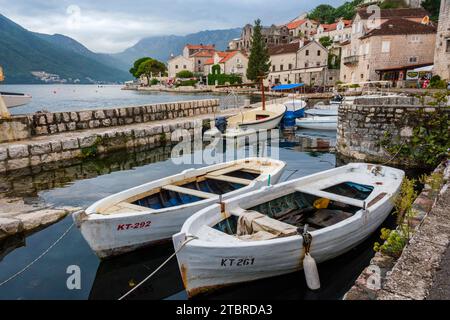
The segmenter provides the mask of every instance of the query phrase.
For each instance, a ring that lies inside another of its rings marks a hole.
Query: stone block
[[[6,160],[8,156],[7,151],[8,150],[2,147],[0,147],[0,161]]]
[[[28,149],[28,145],[13,145],[8,148],[8,150],[9,158],[14,159],[28,157],[29,153]]]
[[[79,148],[78,139],[76,138],[68,138],[70,139],[63,140],[62,143],[62,149],[65,150],[71,150]]]
[[[105,117],[105,114],[103,110],[98,110],[94,112],[94,115],[95,119],[105,119],[106,115]]]
[[[19,219],[11,218],[1,218],[0,216],[0,239],[17,234],[18,233],[22,232],[23,228],[22,223]]]
[[[75,112],[70,112],[70,117],[71,121],[77,122],[79,121],[79,117],[77,113]]]
[[[6,167],[7,171],[10,171],[22,169],[28,167],[30,164],[30,160],[27,156],[27,158],[14,159],[10,159],[6,161]]]
[[[92,119],[93,115],[92,116],[92,111],[82,111],[77,114],[79,114],[79,118],[81,122],[88,121],[90,121]]]
[[[30,151],[31,155],[38,155],[45,154],[51,152],[51,147],[50,143],[40,143],[38,144],[30,145]]]

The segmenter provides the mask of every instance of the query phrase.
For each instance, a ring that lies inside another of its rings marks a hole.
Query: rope
[[[404,141],[401,145],[399,149],[395,155],[390,159],[386,162],[381,165],[386,165],[388,164],[395,159],[402,150],[404,145],[406,144],[406,141]]]
[[[299,172],[299,170],[297,169],[295,170],[288,170],[293,172],[286,178],[285,178],[284,182],[288,181],[292,176]],[[286,171],[288,171],[287,169]]]
[[[75,224],[73,222],[69,227],[53,244],[40,255],[30,263],[22,269],[4,281],[0,283],[0,287],[1,287],[12,280],[19,276],[27,270],[38,261],[43,257],[54,247],[68,234]]]
[[[189,236],[175,252],[166,260],[153,272],[138,284],[133,288],[125,294],[118,299],[119,301],[124,299],[125,298],[130,294],[151,278],[161,269],[172,259],[183,249],[185,245],[194,240],[198,239],[197,237],[193,236]]]

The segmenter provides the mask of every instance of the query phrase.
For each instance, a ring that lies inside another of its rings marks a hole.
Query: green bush
[[[208,77],[208,84],[211,85],[215,85],[217,80],[218,85],[223,85],[227,84],[227,83],[232,85],[237,84],[242,84],[242,77],[238,75],[234,74],[229,74],[231,75],[225,74],[210,74]]]
[[[439,75],[436,75],[431,78],[429,88],[436,89],[446,89],[447,87],[447,83],[444,79],[443,81]]]
[[[181,70],[183,71],[178,72],[176,75],[177,78],[186,79],[193,78],[194,76],[194,75],[191,71],[185,70]]]
[[[150,83],[152,86],[155,85],[159,84],[160,82],[160,81],[154,78],[153,78]]]
[[[181,86],[195,86],[197,84],[197,80],[185,80],[187,81],[182,81],[178,82],[176,86],[178,87]]]

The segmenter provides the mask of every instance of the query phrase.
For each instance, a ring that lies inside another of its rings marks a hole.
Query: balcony
[[[353,56],[344,57],[343,59],[343,63],[346,65],[357,65],[359,62],[359,56],[355,55],[351,55]]]

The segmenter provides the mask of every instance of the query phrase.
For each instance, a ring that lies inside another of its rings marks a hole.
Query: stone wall
[[[208,99],[206,100],[200,100],[169,103],[141,106],[99,110],[90,110],[67,112],[43,113],[37,113],[24,116],[14,116],[10,119],[0,119],[0,143],[27,139],[34,136],[49,135],[80,130],[114,127],[133,124],[146,123],[151,121],[166,120],[189,117],[204,114],[211,114],[217,112],[219,107],[219,99]]]
[[[187,119],[178,121],[165,124],[155,123],[144,124],[137,126],[116,127],[109,130],[96,131],[88,130],[73,134],[58,135],[54,137],[50,137],[44,140],[29,140],[22,142],[12,143],[0,145],[0,173],[8,172],[50,164],[56,162],[74,159],[83,159],[123,149],[132,149],[144,146],[151,148],[167,144],[171,142],[175,143],[179,140],[177,136],[171,135],[178,129],[186,129],[192,136],[195,128],[203,129],[210,125],[210,117],[203,120]]]
[[[110,127],[142,123],[153,121],[175,119],[216,112],[219,105],[219,100],[214,99],[208,100],[201,100],[171,103],[157,104],[152,105],[100,110],[91,110],[71,112],[43,113],[37,113],[30,116],[32,130],[34,135],[42,135],[55,134],[70,131]]]
[[[448,208],[445,202],[449,194],[450,163],[443,163],[433,173],[444,175],[444,184],[440,191],[434,190],[427,184],[412,205],[416,216],[409,222],[412,230],[412,238],[400,257],[396,258],[380,252],[376,253],[369,266],[365,268],[356,281],[354,285],[344,296],[344,300],[422,300],[426,298],[433,281],[433,276],[438,268],[442,257],[450,242],[450,224]]]
[[[403,159],[399,159],[390,154],[381,146],[381,142],[386,138],[386,133],[389,133],[394,141],[407,141],[413,135],[413,129],[420,121],[417,116],[417,112],[421,106],[418,99],[410,97],[390,98],[386,98],[371,99],[363,98],[357,99],[353,105],[346,104],[339,107],[339,115],[337,135],[337,151],[340,157],[344,159],[376,163],[384,163],[388,161],[391,164],[400,164],[405,167],[414,167],[415,163],[405,163]],[[425,112],[434,112],[436,107],[425,107]]]
[[[434,73],[441,76],[442,79],[446,79],[450,81],[450,19],[450,0],[442,0],[441,4],[439,20],[437,36],[436,45],[435,56]]]

